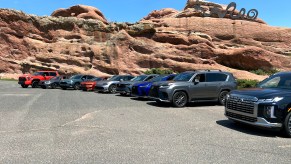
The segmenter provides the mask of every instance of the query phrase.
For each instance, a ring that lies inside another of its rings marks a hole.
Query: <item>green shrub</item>
[[[237,82],[238,89],[245,88],[252,88],[256,87],[256,86],[259,82],[260,81],[254,80],[250,80],[242,79],[238,79]]]
[[[172,74],[175,72],[173,70],[167,69],[155,68],[151,68],[153,69],[150,69],[144,72],[146,74]]]
[[[251,72],[258,75],[271,75],[276,73],[280,71],[281,70],[278,70],[273,68],[269,70],[266,70],[260,69],[249,71]]]

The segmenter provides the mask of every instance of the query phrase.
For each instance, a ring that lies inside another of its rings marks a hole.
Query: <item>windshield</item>
[[[258,85],[261,88],[280,88],[291,89],[291,75],[275,75],[271,76],[263,81]]]
[[[131,81],[135,81],[133,82],[138,81],[142,81],[148,76],[144,75],[140,75],[142,76],[138,76],[130,80]]]
[[[82,75],[75,75],[71,77],[69,78],[71,79],[81,79]]]
[[[98,77],[97,77],[95,78],[94,78],[88,81],[101,81],[102,79]]]
[[[178,74],[173,80],[174,81],[189,81],[195,73],[180,73],[182,74]]]
[[[161,76],[158,76],[150,80],[150,82],[157,82],[162,81],[163,78],[167,76],[163,75],[159,75]]]
[[[108,80],[112,81],[119,81],[124,77],[122,76],[114,76]]]

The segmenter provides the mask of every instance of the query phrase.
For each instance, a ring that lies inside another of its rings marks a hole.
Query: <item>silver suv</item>
[[[221,104],[224,105],[226,95],[232,90],[237,89],[237,83],[234,77],[231,73],[227,72],[223,72],[219,70],[199,70],[195,71],[188,71],[177,75],[172,81],[166,82],[162,82],[154,83],[151,88],[149,95],[150,98],[154,99],[158,103],[164,102],[168,102],[172,103],[176,107],[183,107],[189,102],[198,102],[213,101],[217,101]]]

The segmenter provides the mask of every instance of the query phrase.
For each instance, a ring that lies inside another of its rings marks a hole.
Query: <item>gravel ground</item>
[[[0,81],[0,163],[291,163],[291,140],[276,132],[254,128],[244,125],[236,125],[224,117],[224,108],[215,104],[191,104],[185,108],[179,109],[173,108],[169,105],[159,106],[154,102],[115,95],[69,90],[34,89],[30,88],[24,89],[19,87],[16,82]]]

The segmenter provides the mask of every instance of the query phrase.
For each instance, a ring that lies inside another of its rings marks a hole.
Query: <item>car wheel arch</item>
[[[184,92],[187,96],[187,101],[190,102],[190,98],[189,93],[185,90],[181,89],[177,89],[173,91],[172,96],[172,100],[174,95],[174,94],[178,92]]]

